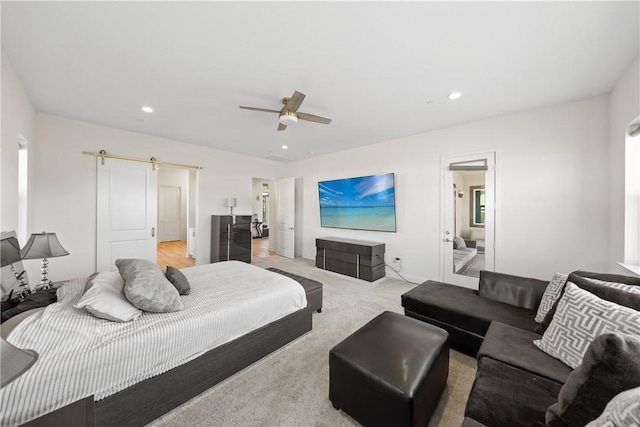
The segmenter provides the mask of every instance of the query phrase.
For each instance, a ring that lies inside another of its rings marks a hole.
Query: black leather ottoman
[[[301,276],[285,271],[275,268],[268,268],[267,270],[281,274],[291,278],[301,284],[305,290],[308,304],[316,311],[319,313],[322,311],[323,296],[322,283],[318,281]]]
[[[329,353],[330,381],[329,397],[335,409],[341,409],[365,426],[426,426],[440,398],[448,377],[449,359],[449,333],[440,328],[396,313],[386,311],[379,315],[333,348]]]

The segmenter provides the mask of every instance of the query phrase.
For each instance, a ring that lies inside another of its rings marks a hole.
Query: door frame
[[[497,190],[498,186],[497,179],[497,164],[498,156],[495,150],[458,155],[441,156],[440,210],[440,231],[439,235],[440,249],[439,275],[442,282],[448,283],[473,289],[478,289],[479,278],[453,274],[449,276],[446,272],[447,259],[452,255],[452,243],[446,242],[447,220],[451,213],[454,195],[452,189],[447,186],[453,182],[452,175],[450,180],[446,173],[454,173],[447,168],[452,163],[486,159],[488,168],[485,177],[485,200],[487,208],[485,212],[485,270],[495,271],[497,256],[496,234],[497,226]],[[455,225],[455,217],[453,220]]]
[[[276,204],[277,208],[276,219],[276,254],[282,256],[292,259],[295,258],[296,241],[295,237],[296,231],[295,220],[296,222],[295,211],[295,177],[276,178]],[[288,198],[290,203],[284,207],[287,212],[283,214],[283,204],[282,189],[285,182],[291,187],[291,193]],[[290,246],[288,249],[282,247],[283,239],[287,239]],[[284,223],[282,220],[284,215],[288,217],[290,223]]]

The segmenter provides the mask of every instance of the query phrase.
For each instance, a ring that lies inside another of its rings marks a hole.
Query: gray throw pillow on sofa
[[[582,362],[570,375],[558,394],[558,401],[549,407],[546,414],[547,427],[564,426],[583,426],[600,416],[610,400],[623,391],[640,386],[640,336],[615,334],[604,334],[599,336],[591,343],[586,352]]]
[[[133,305],[142,310],[150,312],[171,312],[185,309],[177,290],[165,276],[165,274],[159,266],[149,261],[140,259],[117,259],[116,265],[125,282],[124,292],[126,297]]]
[[[187,279],[181,271],[171,266],[167,266],[166,272],[166,276],[169,281],[173,284],[178,291],[180,295],[186,295],[190,294],[191,289],[189,283]]]

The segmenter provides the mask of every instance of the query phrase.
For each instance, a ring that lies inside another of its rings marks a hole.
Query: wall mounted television
[[[396,232],[395,186],[393,173],[368,176],[349,178],[318,182],[321,227],[392,232]]]

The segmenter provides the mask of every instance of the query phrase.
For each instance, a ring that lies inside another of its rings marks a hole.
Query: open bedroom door
[[[97,158],[97,228],[96,271],[110,271],[115,269],[115,260],[119,258],[137,258],[146,259],[156,263],[157,259],[157,242],[158,172],[152,168],[152,164],[106,158]]]
[[[295,229],[294,225],[295,219],[295,177],[277,179],[276,184],[277,214],[276,227],[277,231],[276,254],[293,259],[295,256]]]

